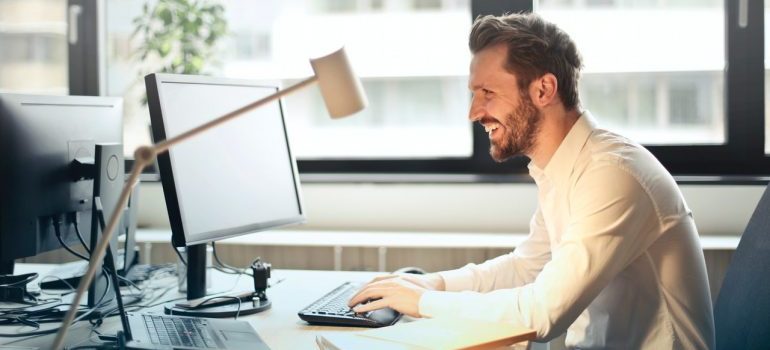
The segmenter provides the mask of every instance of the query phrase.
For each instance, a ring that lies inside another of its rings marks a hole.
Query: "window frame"
[[[651,145],[646,147],[681,183],[755,184],[770,181],[770,159],[765,154],[764,139],[764,0],[731,1],[724,0],[725,12],[726,67],[724,73],[725,143],[717,145]],[[528,158],[518,157],[503,163],[496,163],[489,155],[488,136],[477,122],[472,127],[472,156],[464,158],[396,159],[358,159],[298,160],[298,168],[304,182],[384,182],[415,183],[494,182],[530,182],[527,169]],[[488,14],[499,15],[504,13],[533,12],[536,0],[519,1],[513,0],[501,1],[471,0],[472,18]],[[97,69],[102,65],[83,65],[99,56],[104,47],[96,38],[88,49],[76,52],[70,45],[70,65],[94,68],[100,76],[106,73]],[[98,1],[80,0],[68,0],[72,2],[81,2],[86,8],[93,7],[92,11],[85,11],[80,20],[89,23],[99,23]],[[71,94],[90,95],[100,91],[98,79],[87,80],[84,88],[76,88],[71,79]],[[739,25],[740,5],[756,10],[749,10],[745,27]],[[78,71],[70,67],[71,78]],[[100,33],[106,29],[100,24]],[[105,59],[99,58],[103,65]]]

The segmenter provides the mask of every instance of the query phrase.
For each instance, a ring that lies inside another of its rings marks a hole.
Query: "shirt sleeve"
[[[459,269],[441,272],[438,274],[444,279],[446,291],[459,291],[468,290],[480,292],[487,292],[491,290],[521,286],[532,282],[543,267],[551,259],[549,238],[539,206],[530,222],[530,234],[513,252],[495,258],[478,265],[471,263]]]
[[[499,322],[507,322],[518,327],[525,327],[536,330],[539,339],[547,340],[564,332],[569,326],[615,276],[645,251],[656,238],[652,233],[658,231],[660,221],[650,198],[635,178],[617,164],[606,162],[586,172],[576,182],[569,197],[570,215],[562,240],[552,252],[552,260],[547,263],[532,283],[516,288],[495,290],[485,294],[473,291],[457,292],[441,292],[431,291],[424,293],[419,302],[420,313],[427,317],[461,317]]]

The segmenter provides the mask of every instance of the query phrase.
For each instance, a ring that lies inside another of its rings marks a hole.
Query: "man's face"
[[[505,70],[504,66],[507,54],[505,45],[497,45],[477,52],[472,59],[470,70],[469,88],[473,94],[469,117],[471,121],[478,121],[484,126],[489,135],[490,143],[490,154],[495,161],[500,162],[517,155],[528,154],[533,148],[540,123],[541,115],[533,103],[528,91],[519,89],[516,76]]]

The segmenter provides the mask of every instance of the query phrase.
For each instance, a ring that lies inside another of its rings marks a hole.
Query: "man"
[[[488,16],[475,20],[470,36],[471,63],[469,88],[473,93],[469,119],[482,124],[489,134],[491,155],[498,163],[519,154],[530,157],[529,171],[538,188],[539,206],[531,221],[529,237],[511,253],[476,265],[471,263],[460,269],[421,276],[382,276],[367,284],[349,301],[358,313],[388,306],[413,317],[471,318],[503,322],[536,330],[538,339],[545,341],[567,332],[566,345],[571,348],[676,349],[714,348],[714,323],[705,264],[692,215],[672,177],[656,159],[640,145],[611,132],[597,128],[593,116],[580,108],[577,85],[582,60],[568,34],[533,14],[496,17]]]

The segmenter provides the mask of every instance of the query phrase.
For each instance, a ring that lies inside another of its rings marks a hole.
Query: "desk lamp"
[[[331,118],[341,118],[357,112],[366,107],[367,100],[360,82],[351,69],[344,47],[326,56],[310,60],[314,75],[292,86],[233,111],[181,134],[150,146],[142,146],[136,149],[134,154],[135,160],[132,170],[118,200],[118,204],[112,214],[105,228],[97,246],[92,253],[87,272],[82,277],[71,305],[56,336],[52,348],[56,350],[61,349],[67,332],[74,318],[83,295],[92,281],[96,271],[101,264],[114,230],[128,201],[129,196],[144,168],[153,163],[158,154],[168,151],[171,147],[228,121],[236,118],[245,113],[296,91],[317,81],[319,85],[323,99]]]

